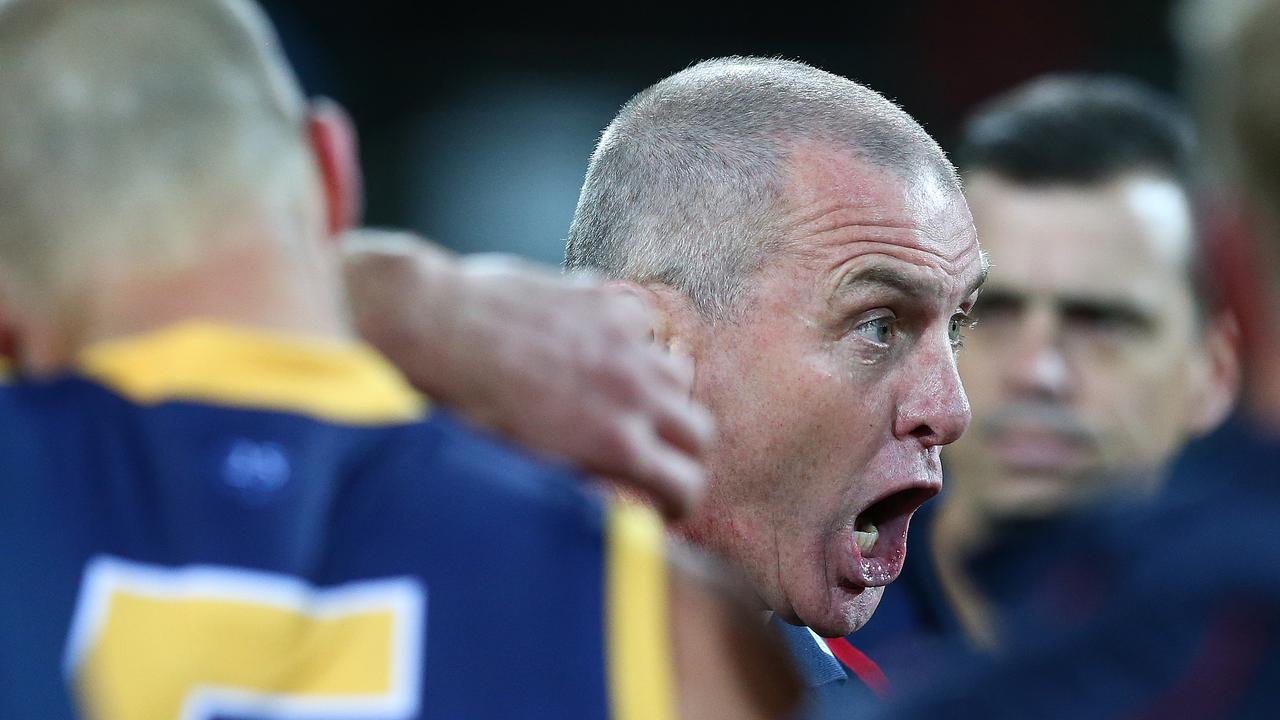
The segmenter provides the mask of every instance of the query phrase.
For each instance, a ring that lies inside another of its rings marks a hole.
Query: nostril
[[[931,426],[927,424],[921,424],[912,430],[910,434],[914,437],[920,439],[926,438],[935,435],[935,433]]]

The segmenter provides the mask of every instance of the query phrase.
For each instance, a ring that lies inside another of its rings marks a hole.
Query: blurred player
[[[1274,78],[1280,66],[1280,2],[1188,2],[1182,25],[1215,166],[1223,175],[1226,202],[1243,210],[1219,217],[1206,255],[1241,328],[1244,376],[1241,413],[1178,461],[1168,489],[1152,508],[1086,525],[1070,541],[1086,550],[1092,565],[1118,567],[1096,607],[1087,608],[1077,590],[1093,580],[1093,573],[1079,574],[1054,597],[1030,598],[1012,618],[1005,657],[996,662],[955,665],[937,688],[917,695],[893,717],[1060,718],[1270,718],[1280,712],[1280,548],[1276,528],[1280,518],[1280,408],[1277,322],[1280,314],[1280,92]],[[1046,621],[1044,609],[1055,602],[1062,611]]]
[[[660,522],[645,510],[603,505],[579,491],[575,474],[531,460],[441,414],[424,421],[425,404],[378,355],[354,341],[344,317],[338,236],[356,220],[354,142],[340,115],[327,107],[307,109],[261,14],[246,1],[20,0],[0,4],[0,316],[15,339],[17,380],[0,392],[0,635],[0,717],[176,718],[763,717],[786,707],[786,676],[748,622],[683,572],[669,573]]]
[[[1095,504],[1148,498],[1164,480],[1166,465],[1188,439],[1213,429],[1228,413],[1236,390],[1237,366],[1231,335],[1234,326],[1208,298],[1192,214],[1191,129],[1170,100],[1136,82],[1114,78],[1061,76],[1038,79],[988,103],[966,122],[956,153],[979,234],[997,267],[974,311],[978,322],[958,360],[975,419],[968,433],[944,453],[948,483],[939,505],[915,529],[912,559],[904,580],[886,591],[886,611],[856,639],[870,655],[905,673],[916,671],[934,646],[960,635],[975,647],[990,649],[999,643],[997,584],[1017,595],[1017,579],[978,576],[973,561],[986,556],[985,574],[1002,575],[994,557],[1011,548],[1021,552],[1058,519]]]

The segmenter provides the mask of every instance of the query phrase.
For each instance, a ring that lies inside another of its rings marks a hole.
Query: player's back
[[[580,491],[572,474],[528,459],[438,413],[423,421],[421,403],[377,357],[360,348],[289,340],[218,326],[188,325],[92,349],[76,374],[46,383],[14,382],[0,393],[0,634],[0,717],[57,717],[79,712],[95,718],[319,718],[604,717],[631,709],[638,678],[660,716],[670,705],[659,525],[646,513],[606,508]],[[631,696],[611,693],[611,674],[630,678]],[[609,619],[626,612],[626,628]]]

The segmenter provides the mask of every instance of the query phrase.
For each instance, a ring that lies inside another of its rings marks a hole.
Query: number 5
[[[416,580],[401,578],[357,582],[330,589],[317,589],[293,577],[218,566],[160,567],[100,556],[87,565],[64,659],[64,671],[77,696],[80,711],[93,720],[202,720],[218,715],[248,716],[274,720],[317,718],[363,718],[393,720],[413,717],[419,712],[426,592]]]

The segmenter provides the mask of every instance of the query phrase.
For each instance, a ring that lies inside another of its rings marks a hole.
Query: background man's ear
[[[1194,435],[1206,434],[1216,428],[1232,411],[1238,397],[1241,381],[1240,346],[1240,327],[1231,311],[1221,311],[1206,320],[1207,326],[1204,335],[1204,355],[1201,368],[1197,368],[1197,390],[1192,396],[1194,404],[1192,411],[1191,430]]]
[[[7,375],[17,365],[20,336],[17,320],[13,312],[13,305],[3,286],[0,284],[0,379]]]
[[[324,194],[326,229],[331,237],[337,237],[360,224],[362,212],[362,179],[360,170],[356,131],[348,114],[339,104],[329,99],[320,98],[312,102],[308,111],[307,127],[313,155],[316,159]]]

